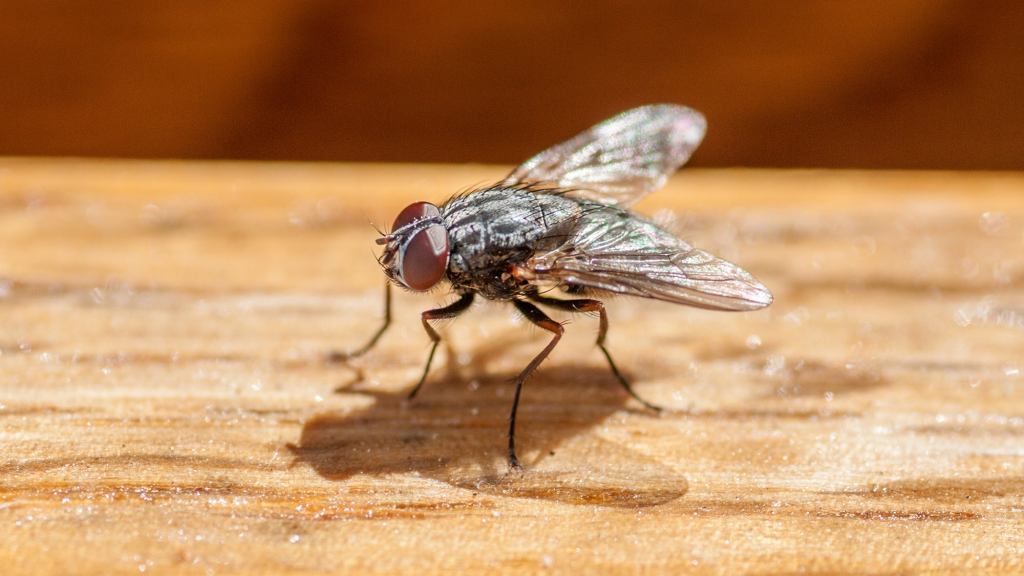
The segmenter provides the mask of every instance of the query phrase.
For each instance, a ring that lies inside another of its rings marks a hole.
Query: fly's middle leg
[[[546,297],[535,293],[528,295],[530,299],[541,304],[574,312],[597,312],[599,316],[599,330],[596,343],[606,359],[610,369],[620,384],[628,394],[647,408],[656,412],[661,412],[663,408],[644,399],[637,394],[629,382],[621,373],[605,345],[605,340],[609,325],[606,310],[602,301],[591,299],[582,299],[564,300]]]
[[[469,308],[473,301],[474,293],[466,292],[456,302],[441,308],[424,311],[421,316],[422,324],[425,330],[433,342],[421,378],[409,394],[408,399],[414,398],[426,380],[438,345],[442,339],[430,324],[431,320],[454,318]]]
[[[513,300],[512,302],[520,313],[533,323],[538,326],[553,333],[553,337],[544,349],[538,354],[533,359],[517,377],[514,398],[509,420],[508,452],[509,466],[513,469],[521,469],[515,450],[515,439],[516,417],[523,384],[539,365],[550,353],[560,340],[564,331],[562,325],[548,317],[545,313],[535,306],[527,302],[519,300]]]

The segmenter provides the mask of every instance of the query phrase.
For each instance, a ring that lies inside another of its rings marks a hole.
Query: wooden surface
[[[610,347],[643,396],[678,409],[659,418],[639,409],[620,392],[592,344],[596,320],[574,316],[562,344],[525,388],[519,430],[525,474],[506,475],[503,451],[511,378],[546,341],[502,306],[485,303],[450,325],[433,375],[414,404],[402,403],[428,352],[417,312],[446,299],[445,293],[397,296],[395,326],[375,352],[347,366],[324,363],[324,354],[360,344],[379,322],[382,278],[375,262],[371,221],[387,225],[401,206],[419,198],[440,201],[455,190],[501,176],[501,168],[388,166],[137,163],[0,159],[0,562],[4,573],[379,573],[644,571],[712,573],[845,572],[871,573],[1024,572],[1024,176],[1014,174],[692,171],[681,174],[639,209],[668,220],[696,244],[742,263],[775,291],[777,302],[765,312],[729,315],[629,299],[611,301]]]

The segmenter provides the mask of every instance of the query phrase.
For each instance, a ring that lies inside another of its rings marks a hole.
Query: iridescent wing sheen
[[[695,248],[652,223],[621,209],[591,203],[580,218],[571,237],[557,249],[535,255],[527,264],[527,268],[539,282],[580,286],[595,290],[649,298],[714,310],[744,311],[760,309],[769,305],[774,300],[768,289],[751,275],[736,265]]]
[[[513,170],[500,184],[508,186],[532,182],[547,183],[569,190],[568,195],[612,205],[628,206],[664,184],[667,178],[685,162],[700,143],[706,130],[706,121],[699,112],[679,105],[660,104],[643,106],[626,111],[602,122],[566,141],[537,154]]]

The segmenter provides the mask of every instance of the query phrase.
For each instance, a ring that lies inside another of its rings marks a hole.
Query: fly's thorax
[[[580,204],[573,199],[554,194],[540,194],[527,189],[497,187],[454,198],[441,208],[442,216],[450,237],[453,257],[458,254],[467,267],[472,267],[474,260],[486,261],[489,254],[493,255],[525,249],[538,250],[538,244],[563,241],[569,228],[580,214]]]
[[[456,197],[441,207],[442,217],[450,238],[450,256],[448,266],[448,278],[456,288],[471,289],[491,298],[507,298],[521,290],[523,282],[512,273],[514,267],[522,265],[538,251],[551,249],[563,243],[581,210],[578,201],[560,195],[539,193],[530,189],[496,187]]]

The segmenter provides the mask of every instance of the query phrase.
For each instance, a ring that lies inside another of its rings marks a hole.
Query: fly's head
[[[416,291],[427,291],[441,281],[445,277],[449,256],[449,238],[439,210],[436,206],[427,202],[416,202],[403,209],[395,219],[390,233],[377,240],[377,244],[385,246],[384,252],[379,261],[389,279],[409,289]]]

